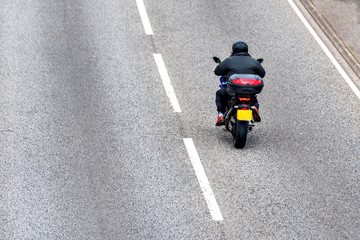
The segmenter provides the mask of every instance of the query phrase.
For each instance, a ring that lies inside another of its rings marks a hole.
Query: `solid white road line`
[[[189,156],[194,169],[201,188],[212,217],[214,221],[223,221],[223,217],[210,185],[201,162],[194,144],[192,139],[190,138],[183,138],[184,142],[187,149],[188,153]]]
[[[162,82],[164,86],[166,93],[169,98],[172,105],[174,109],[174,112],[181,112],[180,106],[176,96],[167,71],[162,57],[161,54],[153,54],[159,72],[162,79]]]
[[[326,54],[329,58],[333,64],[340,73],[347,83],[351,88],[358,98],[360,99],[360,91],[341,66],[326,46],[311,26],[300,11],[293,1],[294,0],[288,0],[289,3],[294,10],[297,14],[303,23],[313,36],[322,49]]]
[[[148,17],[144,2],[142,1],[144,0],[136,0],[137,5],[139,12],[143,25],[145,32],[148,35],[153,35],[153,31]]]

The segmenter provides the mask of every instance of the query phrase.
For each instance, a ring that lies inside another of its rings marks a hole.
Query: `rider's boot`
[[[258,108],[255,106],[251,106],[251,108],[253,111],[252,110],[253,114],[253,117],[255,122],[261,122],[261,117],[260,117]]]
[[[216,123],[216,127],[217,126],[225,125],[225,120],[223,114],[224,113],[219,112],[218,118]]]

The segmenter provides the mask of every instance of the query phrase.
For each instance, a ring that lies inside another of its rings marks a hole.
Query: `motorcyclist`
[[[248,52],[248,46],[246,42],[239,40],[234,42],[232,48],[232,55],[223,61],[215,68],[214,73],[219,76],[223,76],[223,81],[226,81],[231,75],[236,74],[252,74],[259,75],[262,79],[265,75],[265,70],[258,61],[250,56]],[[215,126],[225,125],[225,121],[224,116],[226,104],[228,100],[229,96],[226,92],[226,88],[220,88],[216,93],[216,103],[218,114],[218,118]],[[251,99],[252,104],[252,108],[258,113],[259,105],[257,101],[255,94]]]

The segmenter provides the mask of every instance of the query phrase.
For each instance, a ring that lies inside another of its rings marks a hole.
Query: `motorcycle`
[[[256,122],[260,122],[261,119],[257,111],[253,106],[253,98],[262,91],[264,85],[262,78],[256,75],[248,74],[235,74],[230,76],[228,80],[224,81],[222,75],[220,78],[220,83],[219,87],[222,88],[226,87],[226,91],[231,97],[229,98],[224,116],[225,124],[225,130],[229,131],[233,136],[233,143],[235,148],[244,148],[247,140],[247,134],[252,131]],[[221,60],[217,57],[213,57],[213,60],[217,63],[221,63]],[[264,62],[262,58],[256,60],[261,63]]]

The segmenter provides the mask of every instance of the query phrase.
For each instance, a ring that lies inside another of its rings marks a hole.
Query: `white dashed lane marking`
[[[184,138],[183,140],[185,145],[199,183],[204,196],[211,215],[214,221],[223,221],[223,217],[216,199],[207,177],[193,141],[191,138]],[[167,95],[173,107],[174,111],[180,113],[181,109],[178,101],[164,62],[161,54],[153,54],[164,87]],[[137,5],[144,28],[146,35],[153,35],[153,31],[147,14],[143,0],[136,0]]]
[[[223,221],[223,217],[217,202],[214,194],[207,177],[205,171],[201,162],[194,144],[192,139],[190,138],[183,138],[186,147],[192,164],[195,171],[196,175],[204,196],[212,217],[214,221]]]
[[[139,12],[143,25],[145,32],[148,35],[153,35],[153,31],[150,23],[146,9],[143,0],[136,0],[137,5]]]
[[[158,70],[162,79],[162,82],[164,86],[166,93],[174,109],[174,112],[181,112],[181,109],[175,93],[174,89],[172,85],[162,57],[161,54],[153,54],[154,56],[155,61],[158,68]]]

